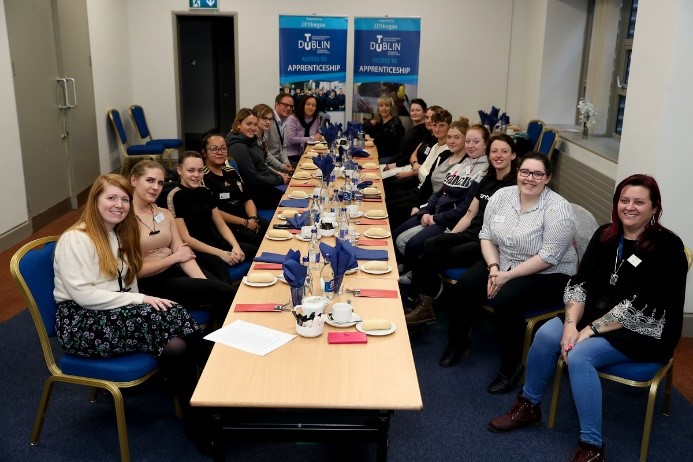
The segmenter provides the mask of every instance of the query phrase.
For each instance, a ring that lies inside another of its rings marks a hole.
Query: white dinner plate
[[[326,317],[325,323],[331,326],[339,328],[347,328],[352,327],[362,320],[362,318],[356,312],[352,312],[352,316],[351,321],[345,323],[341,323],[333,320],[331,313]]]
[[[297,172],[296,176],[295,174],[293,178],[293,179],[298,180],[307,180],[311,178],[311,176],[309,173],[305,172]]]
[[[284,241],[292,239],[293,235],[290,234],[288,237],[272,237],[268,235],[265,236],[267,239],[275,241]]]
[[[346,270],[344,274],[347,275],[353,274],[353,273],[357,272],[359,268],[358,267],[347,270]]]
[[[389,238],[391,234],[388,231],[387,235],[383,236],[369,234],[367,230],[364,234],[366,237],[376,239],[384,239]]]
[[[300,200],[305,199],[310,199],[310,195],[308,195],[304,197],[299,197],[294,195],[294,193],[290,193],[288,197],[292,199],[296,199]]]
[[[366,330],[362,328],[363,323],[362,321],[355,324],[357,330],[364,333],[368,335],[377,336],[384,336],[389,335],[396,331],[396,326],[392,321],[390,329],[376,330]]]
[[[392,267],[388,266],[387,270],[376,270],[366,269],[365,264],[360,267],[361,271],[365,273],[375,275],[379,275],[386,274],[392,271]]]
[[[303,163],[305,164],[301,164],[300,167],[305,170],[314,170],[318,169],[317,165],[316,165],[312,163]]]
[[[276,277],[278,281],[279,281],[285,284],[289,284],[288,283],[284,277],[283,273]]]
[[[256,283],[248,282],[247,277],[248,276],[244,276],[242,280],[243,283],[251,287],[268,287],[273,285],[277,282],[277,278],[275,277],[274,277],[272,282],[260,283]]]
[[[311,145],[315,145],[319,143],[319,141],[314,140],[310,140],[306,142],[306,144]]]
[[[387,213],[383,216],[371,216],[369,213],[369,211],[367,211],[364,216],[367,218],[372,219],[386,219],[388,218],[388,214]]]

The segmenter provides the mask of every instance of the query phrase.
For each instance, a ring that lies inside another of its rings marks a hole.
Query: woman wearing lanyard
[[[681,336],[687,272],[687,263],[681,239],[659,223],[662,212],[660,189],[653,177],[636,173],[620,182],[613,195],[612,223],[600,227],[593,236],[580,264],[579,270],[564,290],[565,320],[557,317],[544,324],[537,333],[528,354],[526,383],[510,413],[490,420],[489,429],[496,431],[509,431],[538,423],[541,419],[540,401],[554,374],[559,354],[566,362],[580,425],[580,439],[572,462],[605,461],[601,429],[602,393],[597,370],[608,365],[633,361],[664,363],[670,359]]]
[[[258,104],[251,109],[255,113],[258,119],[257,126],[257,140],[260,147],[265,156],[265,161],[269,168],[279,173],[290,173],[294,170],[286,157],[286,154],[282,149],[281,154],[286,159],[280,160],[269,153],[269,137],[272,125],[277,125],[272,108],[265,104]]]

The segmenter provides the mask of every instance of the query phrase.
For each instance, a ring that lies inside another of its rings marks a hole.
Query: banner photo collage
[[[280,72],[280,88],[293,96],[296,102],[305,94],[313,94],[318,101],[318,109],[324,117],[335,123],[345,123],[345,96],[348,17],[292,16],[281,15],[279,20]],[[409,100],[415,98],[417,93],[420,40],[420,18],[382,18],[364,17],[354,19],[354,53],[352,119],[360,121],[364,118],[371,118],[377,107],[377,98],[382,95],[392,96],[401,117],[408,117]]]

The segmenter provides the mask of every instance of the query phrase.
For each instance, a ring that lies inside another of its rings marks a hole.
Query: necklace
[[[609,282],[612,286],[617,284],[619,278],[618,273],[625,260],[623,257],[624,238],[622,234],[619,239],[619,243],[616,250],[616,254],[614,264],[614,268],[612,274],[610,275]],[[636,242],[636,248],[637,246],[637,240]]]
[[[135,215],[138,221],[148,229],[150,230],[149,235],[155,235],[161,233],[159,232],[161,231],[156,229],[156,221],[154,218],[154,206],[150,203],[150,208],[152,212],[152,220],[153,228],[148,226],[139,216],[136,212]]]

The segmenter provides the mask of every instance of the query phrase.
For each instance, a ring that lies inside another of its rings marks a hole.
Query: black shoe
[[[463,353],[453,346],[449,344],[446,348],[444,352],[439,361],[439,365],[442,367],[450,367],[456,365],[459,361],[463,355]]]
[[[510,376],[500,373],[498,375],[487,387],[487,391],[492,394],[504,394],[512,391],[519,381],[524,371],[524,366],[520,363],[517,367],[514,373]]]

